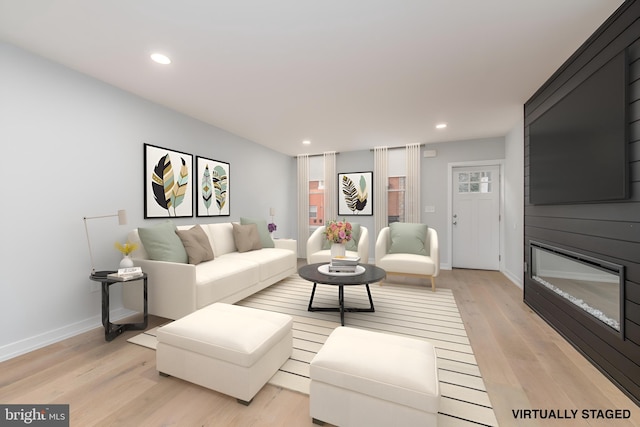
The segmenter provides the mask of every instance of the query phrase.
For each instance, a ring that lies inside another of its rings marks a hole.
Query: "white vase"
[[[331,246],[331,257],[334,258],[339,256],[344,257],[346,253],[346,245],[341,243],[332,243]]]
[[[119,267],[122,268],[129,268],[134,267],[134,264],[132,260],[129,255],[125,255],[120,262]]]

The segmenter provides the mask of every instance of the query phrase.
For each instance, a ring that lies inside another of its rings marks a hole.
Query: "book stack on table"
[[[134,280],[143,276],[143,273],[141,267],[131,267],[129,268],[122,268],[118,270],[118,271],[114,273],[108,274],[108,278],[113,280],[122,281]]]
[[[329,272],[340,273],[351,273],[355,272],[358,264],[360,260],[360,257],[333,257],[329,265]]]

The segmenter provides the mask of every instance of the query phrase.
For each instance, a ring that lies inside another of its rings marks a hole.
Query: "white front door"
[[[500,238],[500,166],[474,166],[466,167],[462,166],[452,168],[452,219],[452,267],[489,270],[499,270],[500,262],[499,256]]]

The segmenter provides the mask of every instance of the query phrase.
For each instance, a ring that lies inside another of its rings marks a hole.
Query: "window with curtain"
[[[405,202],[406,186],[405,188],[406,177],[402,176],[394,176],[388,178],[388,189],[387,193],[388,199],[388,223],[390,224],[394,222],[405,222]]]
[[[324,195],[325,191],[324,174],[324,160],[322,156],[313,156],[309,158],[309,179],[308,183],[309,187],[309,235],[313,233],[319,226],[323,226],[325,221],[324,214]]]
[[[395,222],[405,222],[406,190],[406,150],[403,148],[397,148],[388,151],[388,174],[387,197],[387,212],[388,224]]]

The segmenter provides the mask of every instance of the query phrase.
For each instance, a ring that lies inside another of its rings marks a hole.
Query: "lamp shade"
[[[120,210],[118,210],[118,219],[119,225],[126,225],[127,223],[127,215],[126,210],[122,209]]]

